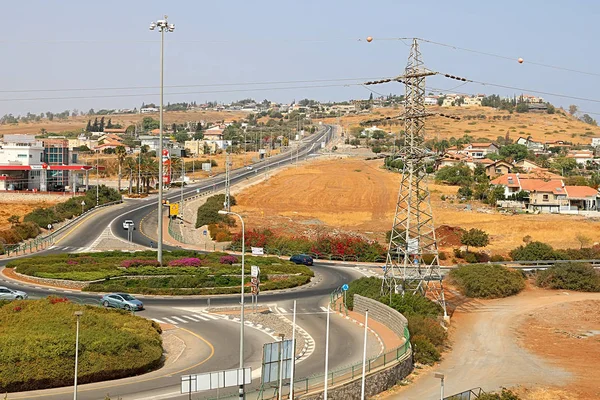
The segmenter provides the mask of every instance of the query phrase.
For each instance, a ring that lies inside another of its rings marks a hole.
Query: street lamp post
[[[239,368],[242,369],[244,368],[244,283],[245,253],[245,232],[244,223],[243,219],[241,215],[230,211],[223,210],[219,210],[217,214],[226,215],[234,215],[238,217],[241,222],[242,234],[242,257],[241,280],[241,300],[240,323],[240,351]],[[239,400],[244,400],[244,384],[239,385]]]
[[[84,212],[84,208],[86,204],[85,201],[83,201],[81,202],[82,210],[82,215]]]
[[[445,377],[443,373],[434,373],[434,377],[440,379],[440,385],[441,383],[440,389],[441,387],[440,399],[443,400],[444,398],[444,381]]]
[[[74,384],[74,389],[73,400],[77,400],[77,387],[78,365],[78,352],[79,336],[79,332],[80,318],[83,314],[83,312],[81,311],[77,311],[73,314],[75,315],[77,319],[76,326],[76,338],[75,361]]]
[[[163,165],[162,161],[163,145],[163,89],[164,85],[163,81],[164,69],[164,32],[173,32],[175,27],[174,24],[168,24],[167,17],[165,14],[164,19],[151,23],[149,29],[153,30],[157,27],[161,35],[160,60],[160,97],[159,148],[158,154],[159,160],[159,182],[158,205],[158,230],[157,253],[157,259],[159,263],[162,263],[162,256],[163,234],[162,227],[163,223],[162,219],[163,211],[162,205],[163,195]]]

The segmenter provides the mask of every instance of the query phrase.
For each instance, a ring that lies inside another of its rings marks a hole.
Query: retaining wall
[[[404,337],[404,328],[408,326],[408,321],[401,313],[376,300],[361,296],[357,294],[354,294],[354,311],[364,315],[366,310],[369,309],[369,317],[382,324],[388,327],[400,337]]]

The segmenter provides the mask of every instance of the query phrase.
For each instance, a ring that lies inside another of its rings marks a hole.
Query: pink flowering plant
[[[145,266],[157,267],[161,265],[160,264],[157,260],[155,260],[132,259],[128,260],[123,260],[121,263],[121,267],[126,268],[131,268]]]
[[[206,261],[198,258],[192,257],[188,257],[184,258],[173,260],[168,263],[169,266],[174,267],[197,267],[207,263],[206,262]]]

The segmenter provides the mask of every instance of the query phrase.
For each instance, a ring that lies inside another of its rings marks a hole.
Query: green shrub
[[[550,245],[538,241],[534,241],[526,244],[525,246],[522,245],[517,248],[512,250],[510,253],[511,258],[516,261],[525,261],[546,260],[550,260],[561,259],[562,255],[554,250]]]
[[[410,337],[425,336],[434,346],[439,347],[443,346],[447,338],[447,332],[435,318],[415,314],[411,314],[407,316],[409,327]]]
[[[235,226],[235,220],[231,217],[227,215],[222,215],[218,214],[218,211],[224,209],[225,194],[218,194],[220,195],[215,195],[208,198],[205,203],[198,208],[196,226],[196,228],[206,225],[223,223],[229,226]],[[234,206],[236,203],[234,196],[230,196],[230,205]]]
[[[349,285],[346,295],[347,302],[347,306],[351,311],[353,308],[353,304],[354,294],[359,294],[359,295],[373,299],[379,300],[381,294],[382,280],[376,277],[364,277],[359,279],[352,281]]]
[[[503,256],[499,255],[492,255],[492,257],[490,259],[491,262],[501,262],[505,261],[505,258]]]
[[[439,317],[442,313],[442,309],[440,305],[417,293],[408,292],[403,295],[401,294],[393,294],[391,297],[391,302],[388,296],[381,298],[380,301],[398,311],[408,318],[411,315],[418,315],[432,317]]]
[[[591,292],[596,292],[600,291],[600,273],[594,269],[594,267],[588,264],[578,263],[566,263],[555,265],[545,270],[536,272],[536,284],[542,288],[571,290]]]
[[[501,393],[500,394],[496,393],[484,393],[480,395],[477,399],[480,400],[520,400],[521,398],[511,391],[503,388]]]
[[[446,260],[447,258],[447,256],[445,252],[439,252],[439,260]]]
[[[411,338],[411,342],[413,349],[415,362],[423,364],[431,365],[440,360],[441,358],[440,354],[437,348],[431,343],[427,337],[422,335],[419,335]]]
[[[5,392],[34,390],[72,385],[74,365],[75,322],[74,311],[82,309],[80,340],[78,382],[82,384],[96,381],[116,379],[145,373],[161,366],[162,350],[159,325],[144,318],[136,317],[122,311],[112,310],[60,301],[56,298],[52,299],[18,301],[9,303],[0,304],[0,320],[2,324],[0,331],[0,338],[3,344],[0,348],[0,391]]]
[[[451,280],[458,286],[463,294],[469,297],[484,298],[492,298],[505,297],[519,293],[525,286],[525,280],[523,274],[519,271],[513,270],[500,265],[490,265],[474,264],[472,265],[464,265],[452,270],[449,275]]]
[[[466,252],[468,253],[465,253],[464,259],[467,263],[471,263],[471,264],[479,262],[478,261],[476,254],[471,252]]]

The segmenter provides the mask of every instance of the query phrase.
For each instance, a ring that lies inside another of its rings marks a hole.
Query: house
[[[531,137],[523,138],[524,137],[519,137],[519,138],[516,142],[516,144],[518,144],[526,146],[528,150],[531,150],[535,152],[544,152],[545,148],[544,144],[540,142],[537,142],[531,139]]]
[[[571,158],[575,160],[578,164],[584,165],[589,161],[593,161],[594,157],[594,155],[593,151],[587,150],[572,150],[567,154],[567,158]]]
[[[424,104],[427,105],[437,105],[438,103],[438,96],[426,96],[424,100]]]
[[[461,149],[459,150],[457,146],[453,146],[447,149],[447,153],[452,154],[463,154],[471,157],[475,159],[478,158],[483,159],[487,155],[493,153],[498,153],[499,148],[496,144],[492,143],[471,143],[466,145]]]
[[[184,146],[185,150],[188,152],[192,155],[196,156],[202,154],[204,154],[205,144],[206,142],[203,140],[188,140],[190,141],[185,141]]]
[[[580,211],[598,211],[598,207],[600,195],[599,190],[584,186],[565,186],[564,182],[560,179],[554,179],[546,180],[536,178],[528,174],[514,174],[510,173],[491,180],[491,184],[496,185],[503,186],[505,190],[504,194],[507,199],[516,199],[516,195],[521,192],[526,192],[526,197],[520,201],[524,203],[527,210],[545,213],[577,213]]]
[[[505,175],[509,173],[514,169],[514,164],[510,163],[503,160],[498,160],[485,165],[486,174],[488,178],[493,179],[498,176]]]
[[[541,97],[530,95],[526,95],[526,94],[520,96],[521,100],[526,103],[544,103],[544,99]]]
[[[591,146],[596,147],[600,147],[600,137],[598,138],[592,138]]]
[[[207,129],[204,133],[204,139],[207,140],[217,140],[215,141],[223,140],[223,135],[224,129],[218,126]]]
[[[140,108],[140,113],[144,114],[149,113],[154,113],[159,112],[159,108],[153,107],[146,107],[144,108]]]
[[[125,134],[126,132],[126,128],[104,128],[104,133],[121,134]]]
[[[534,113],[547,113],[548,107],[548,105],[544,103],[527,103],[528,109],[529,112]]]
[[[568,144],[561,140],[556,140],[558,141],[549,141],[545,143],[545,145],[546,149],[555,148],[569,148],[572,146]]]

